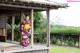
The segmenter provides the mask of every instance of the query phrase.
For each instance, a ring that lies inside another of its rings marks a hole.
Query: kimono
[[[21,25],[21,44],[23,47],[27,47],[29,44],[30,37],[31,31],[31,24],[30,26],[31,22],[30,20],[22,20]]]

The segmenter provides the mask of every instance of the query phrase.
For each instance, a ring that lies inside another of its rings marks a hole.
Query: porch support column
[[[50,10],[48,8],[47,13],[47,28],[46,26],[47,34],[47,47],[51,46],[50,45],[50,19],[49,12]]]
[[[7,35],[6,34],[6,31],[5,33],[6,29],[3,29],[3,36]]]
[[[14,41],[14,27],[15,21],[15,17],[16,16],[12,15],[12,41]]]
[[[21,23],[23,19],[23,13],[24,15],[23,10],[20,11],[20,46],[21,44],[22,39],[21,38],[22,38],[21,31]]]
[[[80,47],[80,34],[79,36],[79,49]]]
[[[31,32],[32,30],[31,35],[31,47],[33,47],[34,41],[34,28],[33,23],[33,19],[34,15],[33,17],[34,10],[32,8],[31,10]]]
[[[63,47],[63,39],[64,33],[61,37],[61,44]]]

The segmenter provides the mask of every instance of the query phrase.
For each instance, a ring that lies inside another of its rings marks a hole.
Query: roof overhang
[[[68,5],[67,4],[63,4],[54,2],[44,1],[38,1],[26,0],[21,1],[23,0],[0,0],[0,7],[4,7],[17,8],[26,9],[30,9],[43,10],[53,9],[64,8],[68,7]]]

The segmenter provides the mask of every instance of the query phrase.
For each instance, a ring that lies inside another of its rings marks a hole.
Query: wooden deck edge
[[[43,47],[45,48],[25,48],[21,49],[23,48],[19,49],[9,50],[1,49],[0,52],[7,53],[12,53],[25,52],[33,52],[38,51],[36,52],[43,51],[47,51],[48,53],[49,49],[48,47]]]

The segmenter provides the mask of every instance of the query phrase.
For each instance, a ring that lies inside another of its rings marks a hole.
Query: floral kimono
[[[30,20],[22,20],[21,27],[21,44],[23,47],[27,47],[29,44],[30,37],[31,31],[31,24],[30,26],[31,22]]]

